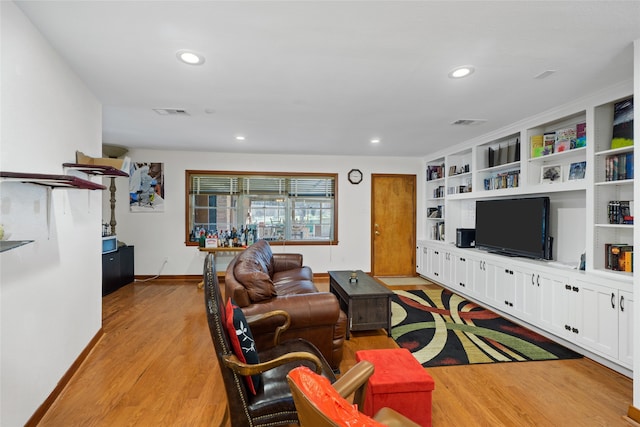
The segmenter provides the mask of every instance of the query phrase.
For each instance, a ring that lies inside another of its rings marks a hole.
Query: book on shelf
[[[519,186],[519,177],[520,171],[516,170],[497,174],[489,178],[484,179],[484,190],[493,190],[509,188],[515,188]]]
[[[634,160],[634,152],[625,153],[607,156],[605,160],[605,181],[613,181],[630,179],[634,179],[634,168],[633,164]]]
[[[575,147],[576,135],[576,130],[575,126],[573,127],[569,127],[557,130],[555,133],[555,137],[554,152],[557,153],[567,151]]]
[[[612,135],[611,148],[613,149],[633,145],[633,134],[634,116],[633,97],[616,103],[614,105],[613,130]]]
[[[506,162],[508,163],[512,163],[520,160],[519,151],[520,151],[520,147],[519,138],[516,138],[515,140],[508,143],[507,146],[507,157]]]
[[[443,222],[438,222],[432,226],[431,229],[431,239],[434,240],[438,240],[443,241],[445,237],[444,238],[445,223]]]
[[[572,148],[581,148],[586,146],[586,123],[584,122],[582,123],[578,123],[576,126],[576,136],[575,147]]]
[[[543,142],[543,135],[534,135],[530,137],[531,153],[531,158],[541,157],[543,154],[544,143]]]
[[[605,246],[605,268],[611,270],[618,271],[633,272],[633,246],[625,243],[607,243]]]
[[[543,150],[542,155],[548,155],[554,153],[555,139],[555,132],[548,132],[543,134]]]
[[[609,224],[633,224],[634,217],[633,212],[633,201],[626,201],[614,200],[608,202],[607,213],[608,220]]]
[[[497,165],[503,165],[508,163],[508,152],[509,144],[505,145],[507,146],[499,146],[498,151],[498,161]]]

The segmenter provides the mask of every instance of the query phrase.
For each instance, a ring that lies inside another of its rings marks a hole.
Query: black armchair
[[[276,346],[263,351],[258,350],[259,364],[247,364],[242,362],[234,355],[224,323],[225,306],[218,281],[212,254],[207,254],[204,265],[204,279],[205,303],[209,327],[228,400],[228,411],[225,418],[230,418],[232,427],[253,427],[298,424],[298,416],[286,375],[295,367],[303,365],[326,377],[333,383],[336,380],[332,370],[318,349],[307,341],[299,339],[278,343],[280,335],[287,328],[289,321],[287,313],[283,311],[273,312],[246,318],[249,325],[269,317],[278,316],[283,317],[283,323],[275,333]],[[247,388],[244,376],[261,375],[261,380],[255,395]]]

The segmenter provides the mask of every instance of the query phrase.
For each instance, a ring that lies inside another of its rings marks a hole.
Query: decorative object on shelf
[[[562,182],[562,165],[548,165],[542,167],[541,176],[541,183],[557,183]]]
[[[605,246],[605,268],[607,269],[616,271],[633,272],[633,245],[614,243],[607,243]]]
[[[584,179],[585,175],[586,167],[586,161],[581,161],[583,162],[577,162],[571,163],[569,171],[568,180],[575,180]]]
[[[576,127],[574,126],[557,130],[555,133],[555,139],[554,152],[557,153],[563,152],[575,148],[576,140]]]
[[[358,282],[358,278],[357,273],[358,272],[354,271],[350,273],[349,282],[352,283],[356,283]]]
[[[131,171],[129,183],[130,203],[130,212],[164,212],[164,203],[165,199],[164,188],[164,163],[133,163],[131,167]]]
[[[348,173],[348,179],[351,184],[358,184],[362,182],[363,176],[362,172],[358,169],[351,169]]]
[[[426,174],[427,180],[428,181],[444,178],[444,164],[440,164],[442,165],[428,165]]]
[[[631,98],[626,100],[615,103],[614,108],[613,129],[611,145],[612,149],[633,145],[633,127],[634,121],[633,102],[633,98]]]

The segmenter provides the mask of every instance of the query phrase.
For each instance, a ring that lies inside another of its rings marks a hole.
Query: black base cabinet
[[[102,296],[108,295],[121,287],[134,281],[134,246],[122,246],[115,252],[102,255]]]

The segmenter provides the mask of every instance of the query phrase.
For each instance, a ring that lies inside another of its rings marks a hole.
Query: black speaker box
[[[468,248],[475,247],[475,229],[463,228],[456,228],[456,246],[460,248]]]

